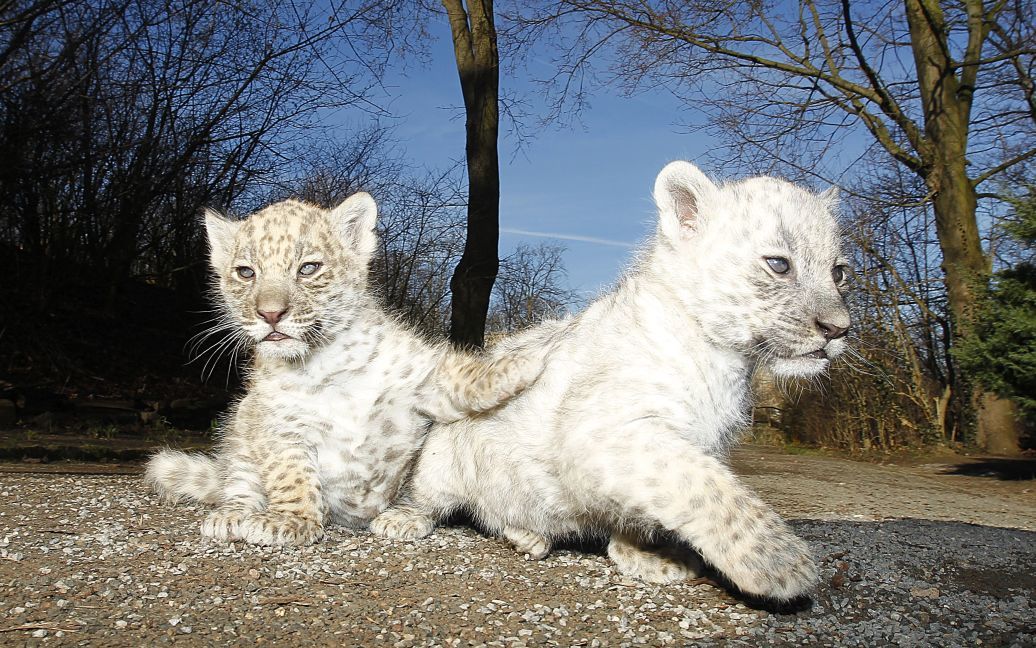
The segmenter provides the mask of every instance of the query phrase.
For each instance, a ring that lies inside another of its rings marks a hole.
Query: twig
[[[296,598],[288,596],[282,596],[278,597],[265,597],[260,599],[259,604],[262,605],[293,605],[307,607],[312,606],[312,603],[297,600]]]
[[[62,626],[52,623],[43,622],[39,623],[31,623],[15,626],[0,628],[0,632],[6,632],[28,630],[36,630],[40,629],[57,631],[72,632],[78,632],[82,628],[69,626]]]

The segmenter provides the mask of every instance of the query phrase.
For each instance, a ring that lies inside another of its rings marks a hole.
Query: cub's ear
[[[241,221],[229,219],[213,209],[204,209],[204,221],[210,253],[210,264],[218,272],[222,271],[233,261],[232,257],[234,250],[234,242],[237,232],[241,225]]]
[[[683,232],[696,229],[702,206],[712,200],[714,195],[718,190],[715,184],[692,163],[684,161],[675,161],[663,168],[656,180],[654,190],[654,199],[659,210],[659,223],[663,234],[670,238],[676,238]]]
[[[364,259],[369,261],[377,246],[375,227],[377,219],[377,205],[371,196],[363,191],[349,197],[331,211],[331,219],[348,248],[354,251]]]

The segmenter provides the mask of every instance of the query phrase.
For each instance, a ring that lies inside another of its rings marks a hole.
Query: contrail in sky
[[[533,237],[546,238],[583,242],[627,248],[633,248],[634,244],[628,242],[615,240],[567,234],[534,231],[510,228],[501,228],[500,232]]]

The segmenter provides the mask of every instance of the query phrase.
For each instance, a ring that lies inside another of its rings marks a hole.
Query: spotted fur
[[[772,509],[741,483],[724,463],[727,448],[747,417],[750,373],[760,361],[780,375],[812,376],[825,371],[831,359],[842,352],[849,316],[842,298],[844,262],[829,194],[816,195],[776,178],[758,178],[718,187],[688,162],[667,165],[656,181],[655,198],[660,212],[657,234],[621,285],[572,319],[547,322],[504,343],[514,354],[554,345],[542,375],[527,391],[487,415],[432,427],[400,503],[379,516],[370,526],[375,533],[398,538],[422,537],[454,509],[467,509],[488,529],[509,538],[521,552],[535,558],[545,556],[556,538],[598,532],[610,536],[608,554],[622,572],[656,582],[674,581],[696,572],[695,564],[653,544],[654,540],[674,537],[694,549],[746,593],[783,600],[808,593],[818,578],[809,550]]]
[[[290,200],[272,205],[240,222],[210,212],[205,218],[212,266],[218,279],[218,293],[227,324],[254,352],[247,393],[228,415],[220,443],[213,456],[165,450],[149,460],[145,478],[161,494],[170,499],[188,498],[217,505],[202,525],[202,534],[224,540],[240,539],[257,544],[306,544],[320,539],[326,521],[363,528],[396,496],[406,467],[422,441],[429,421],[450,421],[492,408],[521,390],[539,373],[543,357],[495,358],[455,351],[445,344],[430,344],[382,311],[367,285],[368,263],[376,247],[376,205],[367,194],[356,194],[332,211]]]

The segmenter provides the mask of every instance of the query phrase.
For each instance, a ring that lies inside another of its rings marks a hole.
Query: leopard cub
[[[504,537],[529,558],[545,558],[555,540],[587,534],[608,535],[608,554],[621,572],[656,583],[687,578],[699,565],[669,551],[692,548],[746,594],[786,601],[809,593],[819,578],[810,550],[776,512],[739,480],[725,463],[726,451],[748,419],[750,403],[749,378],[757,365],[765,365],[778,376],[820,376],[845,349],[850,317],[844,298],[848,274],[831,193],[817,194],[779,179],[764,177],[717,185],[689,162],[673,162],[658,175],[654,193],[659,212],[657,232],[621,283],[573,318],[546,322],[499,343],[511,355],[551,348],[542,375],[524,392],[486,415],[433,426],[399,501],[370,524],[375,533],[405,540],[425,536],[456,509],[471,513],[484,529]]]
[[[430,421],[447,422],[493,408],[524,389],[540,372],[543,357],[493,358],[429,343],[384,312],[367,282],[369,262],[376,248],[376,206],[369,194],[357,193],[330,211],[295,200],[281,201],[237,222],[208,211],[205,221],[212,267],[218,280],[217,297],[224,321],[253,352],[247,393],[229,412],[217,448],[211,455],[164,450],[150,458],[145,480],[166,500],[191,499],[217,506],[202,524],[203,536],[260,544],[307,544],[321,539],[325,521],[362,529],[389,505],[399,489],[406,468],[421,445]]]

